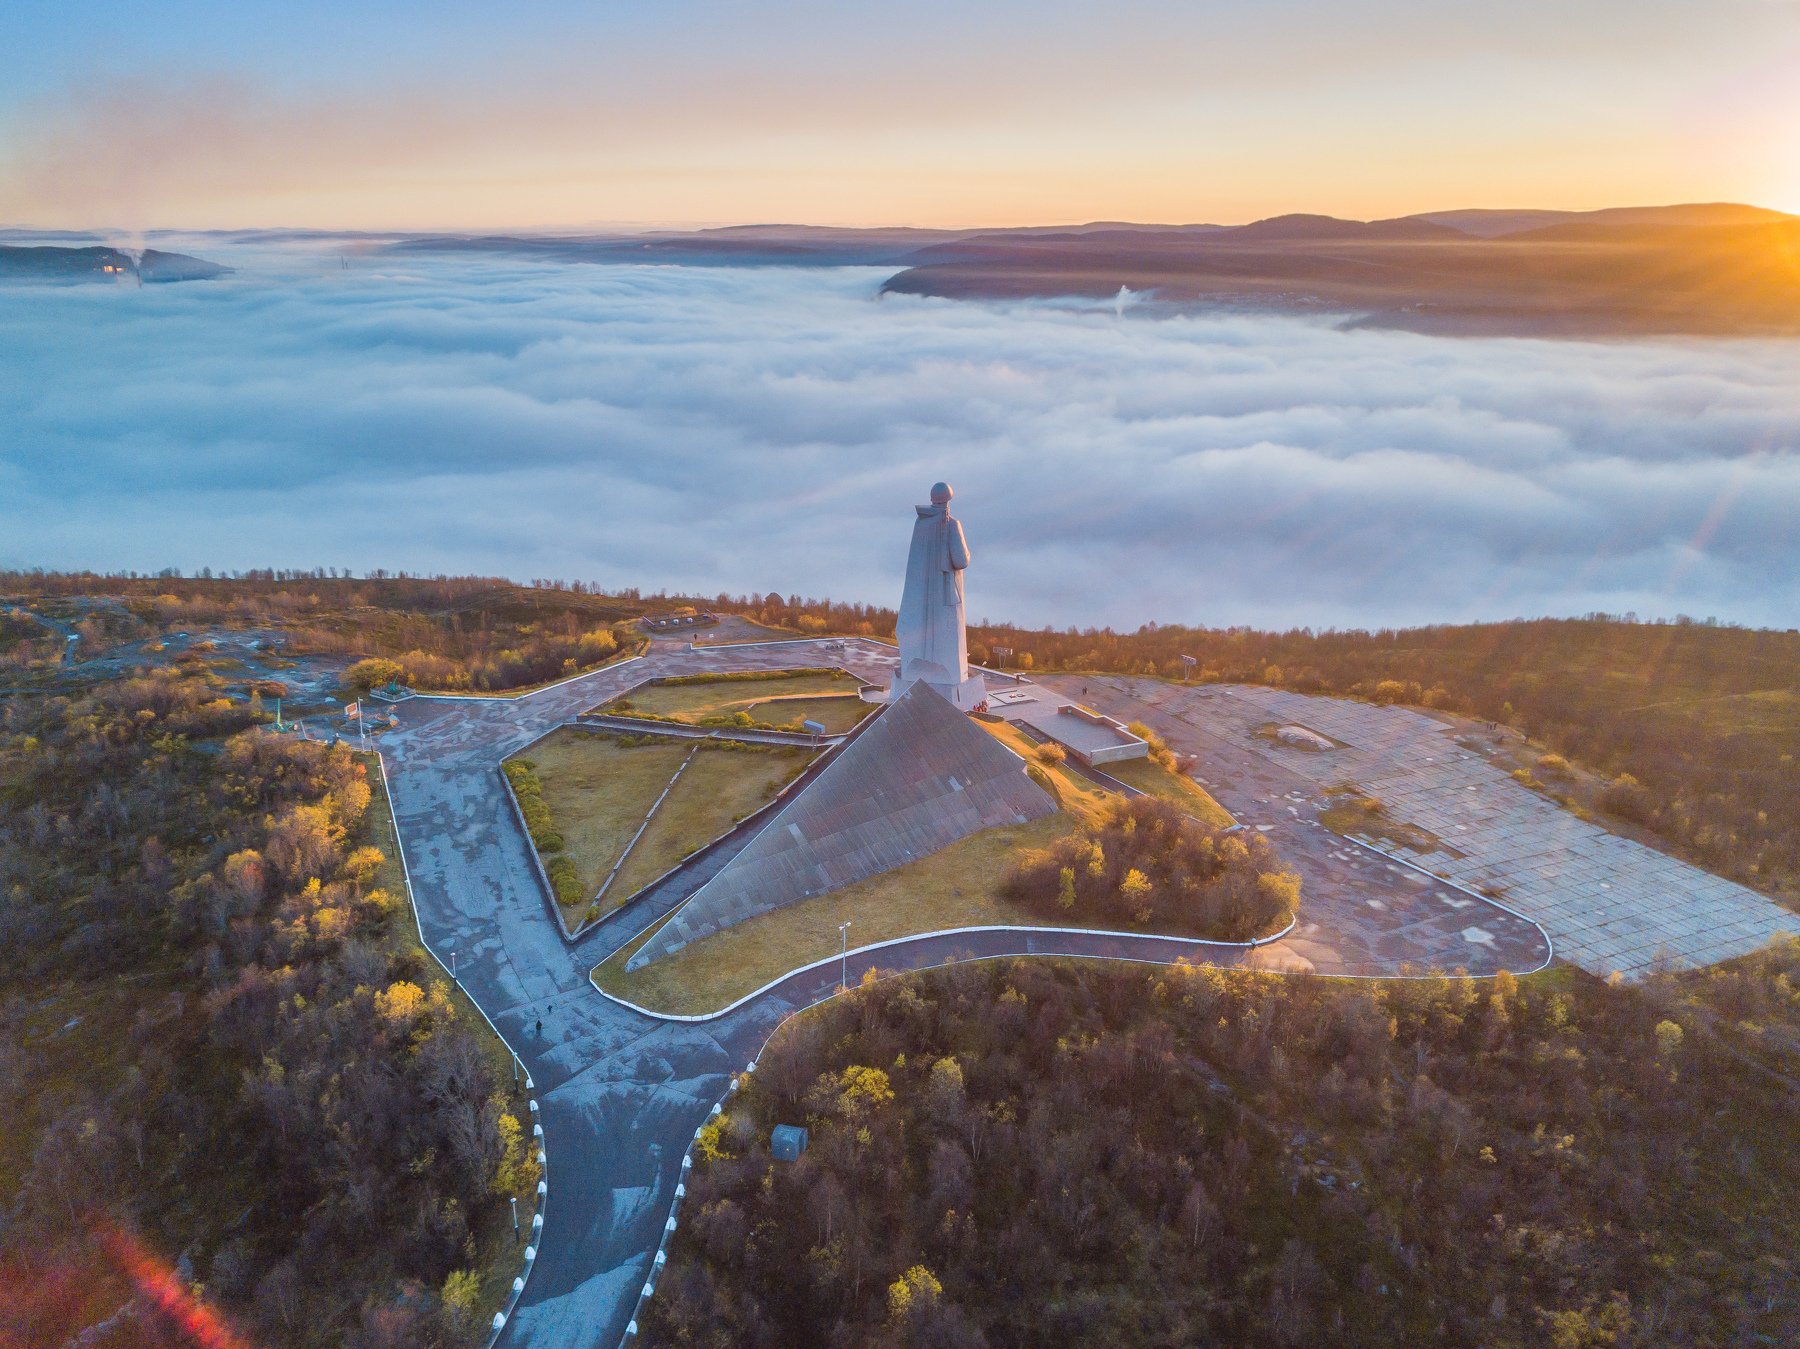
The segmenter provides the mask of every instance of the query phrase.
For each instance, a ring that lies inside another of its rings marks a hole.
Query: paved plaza
[[[398,705],[398,725],[380,743],[421,930],[428,944],[447,960],[454,950],[459,981],[494,1022],[532,1074],[549,1160],[545,1226],[526,1291],[499,1339],[504,1346],[614,1346],[620,1343],[673,1206],[681,1159],[694,1130],[783,1018],[837,990],[837,967],[797,973],[723,1017],[695,1024],[648,1017],[609,1000],[592,988],[588,972],[670,904],[653,895],[639,913],[568,943],[549,910],[497,768],[501,760],[561,723],[651,677],[832,664],[879,685],[892,681],[894,649],[867,640],[815,641],[697,648],[659,640],[647,655],[521,697],[415,698]],[[1306,881],[1301,921],[1289,938],[1249,952],[1183,939],[999,931],[922,938],[847,957],[852,983],[867,969],[920,969],[956,960],[1014,955],[1076,956],[1167,962],[1179,959],[1342,974],[1385,975],[1463,968],[1478,974],[1536,969],[1549,955],[1537,926],[1339,839],[1322,851],[1308,830],[1304,837],[1274,839]]]
[[[1473,890],[1492,895],[1545,927],[1559,956],[1595,973],[1640,977],[1658,965],[1705,964],[1747,953],[1784,933],[1800,933],[1800,918],[1760,894],[1590,824],[1514,780],[1483,754],[1459,742],[1454,727],[1419,712],[1249,686],[1176,686],[1153,681],[1106,677],[1086,681],[1090,703],[1114,717],[1147,721],[1178,749],[1198,755],[1200,775],[1229,809],[1264,822],[1285,816],[1299,827],[1284,832],[1328,835],[1316,817],[1329,787],[1351,783],[1382,803],[1390,817],[1434,834],[1442,846],[1414,849],[1381,845],[1405,860]],[[1276,742],[1257,731],[1272,725],[1303,727],[1338,743],[1324,752]],[[1308,902],[1318,898],[1309,876]]]

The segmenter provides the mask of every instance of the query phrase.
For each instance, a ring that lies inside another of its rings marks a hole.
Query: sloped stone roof
[[[1027,776],[1024,762],[927,684],[915,683],[859,734],[817,778],[776,814],[737,856],[690,898],[628,962],[634,970],[746,919],[902,866],[984,829],[1026,822],[1053,813],[1057,804]]]

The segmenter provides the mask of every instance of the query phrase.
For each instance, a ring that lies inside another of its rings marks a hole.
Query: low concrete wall
[[[1140,741],[1136,744],[1127,744],[1107,749],[1090,752],[1085,756],[1088,763],[1096,766],[1111,763],[1121,762],[1148,757],[1148,746]]]
[[[685,739],[716,739],[807,748],[821,748],[842,741],[844,734],[811,735],[807,733],[744,727],[708,727],[612,714],[584,713],[564,724],[582,729],[615,731],[622,734],[663,736]]]

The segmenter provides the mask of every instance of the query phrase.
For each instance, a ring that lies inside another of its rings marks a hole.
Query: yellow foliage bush
[[[702,1161],[709,1163],[731,1159],[733,1155],[724,1145],[721,1140],[727,1116],[721,1114],[710,1119],[701,1129],[697,1137],[695,1147]]]
[[[875,1068],[853,1065],[844,1070],[839,1080],[838,1107],[845,1115],[855,1117],[893,1100],[894,1096],[889,1077],[885,1071]]]
[[[914,1265],[889,1287],[887,1297],[889,1317],[897,1321],[937,1302],[942,1293],[941,1283],[929,1269],[922,1265]]]
[[[411,1022],[425,1007],[425,993],[418,985],[407,981],[399,981],[376,995],[377,1011],[384,1019],[398,1023]]]

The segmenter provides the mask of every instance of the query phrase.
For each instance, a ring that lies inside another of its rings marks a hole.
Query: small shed
[[[775,1160],[789,1162],[796,1161],[806,1149],[808,1138],[807,1130],[802,1127],[784,1124],[773,1127],[771,1138],[771,1149]]]

